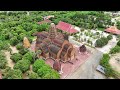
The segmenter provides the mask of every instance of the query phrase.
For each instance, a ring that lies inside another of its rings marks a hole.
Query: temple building
[[[45,58],[54,58],[54,60],[58,60],[64,62],[70,61],[71,60],[75,58],[75,49],[73,45],[68,41],[65,35],[59,32],[58,33],[56,27],[54,23],[51,23],[51,28],[50,26],[49,32],[44,32],[46,31],[40,32],[35,33],[32,35],[37,36],[36,42],[35,51],[40,50],[42,51],[42,56]]]
[[[120,30],[118,30],[116,26],[112,26],[110,27],[106,29],[105,28],[105,32],[111,33],[116,35],[120,35]]]

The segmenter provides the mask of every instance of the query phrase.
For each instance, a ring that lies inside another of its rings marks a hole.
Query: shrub
[[[51,68],[47,65],[43,65],[43,66],[39,68],[37,72],[40,77],[42,77],[46,74],[51,72]]]
[[[108,39],[104,37],[99,38],[101,39],[96,40],[95,46],[97,47],[101,47],[105,46],[108,42]]]
[[[38,69],[40,69],[43,65],[44,67],[45,63],[44,60],[40,59],[39,59],[35,61],[32,67],[33,71],[37,73]]]
[[[23,55],[25,55],[29,50],[27,48],[23,48],[19,50],[19,53]]]
[[[13,55],[9,58],[13,60],[13,62],[17,63],[18,61],[22,59],[22,55],[19,53],[13,53],[15,54],[11,54]]]
[[[108,35],[107,38],[109,40],[111,40],[113,38],[112,35]]]
[[[44,79],[59,79],[60,77],[61,76],[57,73],[59,72],[57,72],[50,67],[51,66],[46,65],[42,66],[40,69],[39,68],[37,72],[40,77]]]
[[[43,77],[43,79],[60,79],[60,77],[59,73],[54,70],[50,71],[52,72],[46,73]]]
[[[15,70],[8,68],[7,68],[3,74],[3,79],[22,79],[22,74],[21,70],[17,69]]]
[[[32,71],[33,72],[28,72],[28,75],[29,79],[39,79],[39,78],[38,74]]]
[[[120,53],[118,52],[120,52],[120,48],[117,44],[115,47],[110,50],[110,54]]]
[[[34,62],[34,58],[35,54],[34,52],[28,52],[23,56],[23,59],[29,60],[32,64]]]
[[[100,62],[100,64],[104,67],[105,67],[106,70],[105,71],[106,76],[109,76],[107,77],[111,76],[115,76],[115,72],[112,68],[109,63],[110,56],[107,54],[103,54],[103,56]]]
[[[22,44],[23,43],[18,43],[16,46],[17,49],[19,50],[24,48]]]
[[[0,50],[8,50],[10,45],[7,43],[9,42],[3,41],[0,40]]]
[[[14,37],[10,39],[10,44],[13,46],[17,45],[18,42],[19,44],[19,39],[18,41],[17,37]]]
[[[118,46],[120,46],[120,39],[117,43]]]
[[[28,69],[29,71],[30,66],[30,62],[27,60],[22,60],[18,61],[14,66],[14,69],[20,69],[23,73],[27,71]]]
[[[5,56],[3,52],[0,52],[0,68],[3,69],[6,67],[7,61]]]

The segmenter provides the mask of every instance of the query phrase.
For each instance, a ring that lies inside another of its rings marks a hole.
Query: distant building
[[[63,31],[68,33],[71,34],[79,32],[76,28],[75,30],[75,27],[72,25],[65,22],[60,21],[58,24],[57,26],[56,24],[56,28]]]
[[[113,34],[120,35],[120,30],[118,30],[116,26],[112,26],[110,27],[106,29],[105,28],[105,32],[112,33]]]

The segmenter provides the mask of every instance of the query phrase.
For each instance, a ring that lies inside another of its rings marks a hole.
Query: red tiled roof
[[[43,20],[45,21],[38,22],[38,24],[49,23],[51,23],[51,20]]]
[[[118,30],[115,26],[111,26],[111,27],[106,29],[105,31],[111,33],[116,34],[120,34],[120,30]]]
[[[77,30],[72,27],[72,25],[64,22],[60,21],[56,27],[56,28],[69,33],[74,33],[79,32]]]

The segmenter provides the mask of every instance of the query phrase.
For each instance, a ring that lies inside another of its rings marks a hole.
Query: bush
[[[19,50],[24,48],[22,44],[23,43],[18,43],[16,46],[17,49]]]
[[[39,79],[39,78],[38,74],[32,71],[33,72],[28,72],[28,75],[29,79]]]
[[[14,66],[14,69],[18,69],[22,71],[23,73],[27,71],[28,69],[29,71],[30,66],[30,62],[27,60],[22,60],[18,61]]]
[[[8,50],[10,45],[7,43],[9,42],[3,41],[0,40],[0,50]]]
[[[38,69],[40,69],[43,65],[44,67],[45,63],[44,60],[40,59],[39,59],[35,61],[32,67],[33,71],[37,73]]]
[[[111,40],[113,38],[112,35],[108,35],[107,38],[109,40]]]
[[[12,61],[16,63],[20,60],[22,60],[22,55],[19,53],[16,53],[12,54],[13,55],[9,58],[12,60],[14,60]]]
[[[21,70],[17,69],[18,70],[12,70],[14,69],[7,68],[3,74],[3,79],[22,79],[22,74]]]
[[[10,44],[13,46],[17,45],[18,42],[19,44],[19,39],[18,41],[17,37],[14,37],[10,39]]]
[[[103,56],[100,62],[100,63],[104,68],[105,66],[106,71],[105,69],[105,73],[107,77],[114,76],[115,76],[115,72],[112,68],[109,63],[110,56],[107,54],[103,54]]]
[[[60,79],[60,77],[59,73],[54,70],[51,71],[53,72],[46,73],[43,77],[43,79]]]
[[[120,46],[120,39],[117,43],[118,46]]]
[[[27,52],[23,57],[23,59],[29,60],[32,64],[34,61],[35,53],[33,52]]]
[[[50,67],[51,66],[46,65],[42,66],[40,69],[39,68],[37,72],[40,77],[44,79],[59,79],[60,77],[61,76],[57,73],[59,72],[57,72]]]
[[[107,45],[108,41],[108,39],[104,37],[99,38],[101,39],[96,40],[95,46],[98,47],[102,47],[106,45]]]
[[[57,72],[50,67],[50,66],[45,64],[45,63],[42,59],[40,60],[36,60],[33,65],[33,71],[36,72],[39,76],[40,77],[44,79],[56,79],[60,78],[60,75],[57,73],[59,72]]]
[[[110,54],[120,53],[118,52],[120,52],[120,48],[117,44],[115,47],[110,50]]]
[[[0,52],[0,68],[3,69],[6,67],[7,61],[5,56],[3,52]]]
[[[19,53],[23,55],[24,55],[28,52],[30,51],[26,48],[23,48],[19,50]]]

